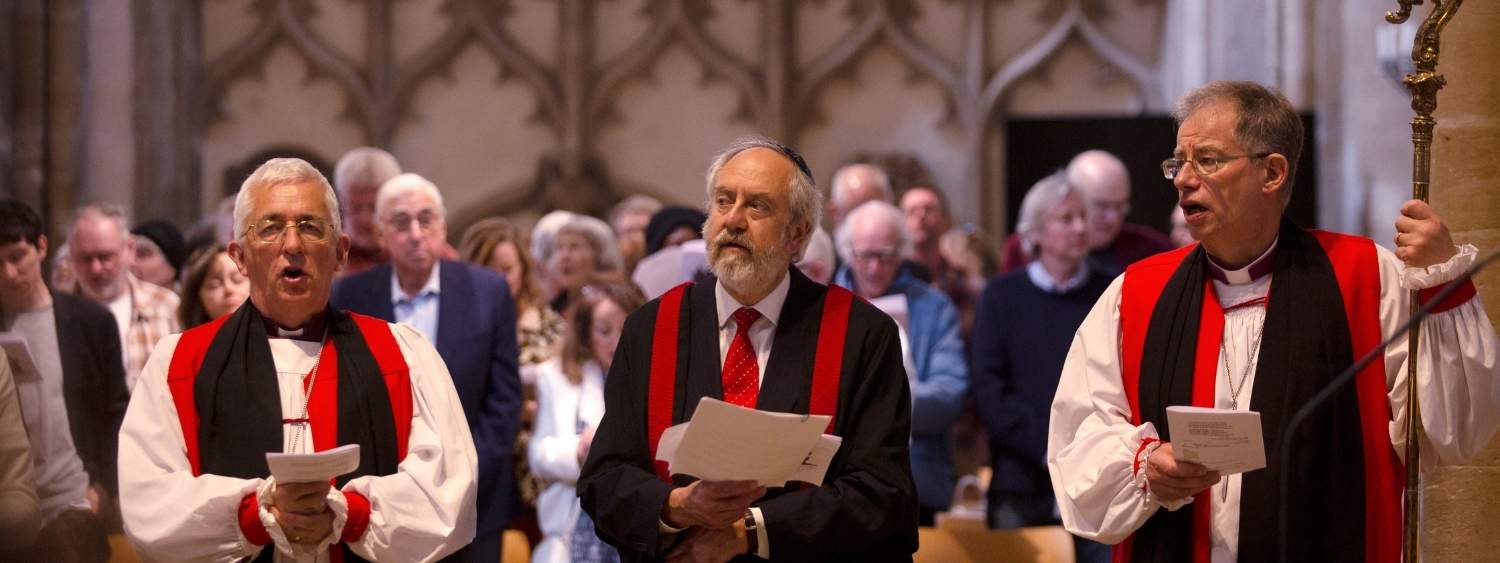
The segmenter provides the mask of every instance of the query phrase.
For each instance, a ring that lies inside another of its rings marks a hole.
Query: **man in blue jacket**
[[[837,230],[837,246],[844,262],[833,281],[880,306],[894,302],[887,310],[904,329],[903,348],[912,395],[911,464],[917,488],[921,525],[932,525],[935,514],[950,508],[956,478],[949,438],[950,429],[962,412],[968,386],[968,374],[957,311],[949,298],[902,267],[902,258],[910,240],[904,229],[904,213],[885,201],[871,201],[854,208]],[[905,319],[901,318],[899,299],[881,299],[890,296],[905,296]]]
[[[472,544],[451,556],[448,560],[493,562],[499,560],[502,532],[508,521],[512,487],[510,452],[517,432],[521,395],[517,364],[516,315],[505,279],[490,270],[466,263],[439,259],[446,231],[445,210],[436,186],[416,174],[403,174],[383,183],[376,199],[376,216],[382,243],[390,257],[389,262],[338,281],[330,301],[337,307],[413,326],[434,343],[454,380],[479,457],[476,537]]]

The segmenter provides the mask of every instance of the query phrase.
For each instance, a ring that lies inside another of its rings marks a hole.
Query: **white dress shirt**
[[[412,326],[432,343],[437,343],[439,301],[441,292],[439,271],[441,267],[441,261],[434,264],[427,281],[414,297],[408,296],[402,288],[393,266],[391,275],[393,313],[396,322]]]
[[[782,279],[769,294],[751,307],[757,310],[761,315],[750,327],[748,336],[756,355],[759,372],[757,382],[758,386],[763,386],[766,368],[773,343],[775,330],[790,287],[790,275],[783,275]],[[745,306],[730,295],[720,282],[715,282],[715,298],[719,328],[719,355],[721,371],[731,344],[739,328],[733,317],[734,313]],[[758,506],[749,508],[757,524],[757,556],[770,559],[770,547],[764,519]],[[663,530],[670,532],[680,531],[666,526],[663,522]]]

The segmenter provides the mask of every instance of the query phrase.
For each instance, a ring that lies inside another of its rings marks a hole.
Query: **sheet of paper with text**
[[[1236,474],[1265,467],[1266,461],[1260,416],[1259,412],[1184,406],[1169,406],[1167,412],[1173,454],[1176,458],[1201,464],[1224,475]]]
[[[829,464],[841,443],[839,437],[823,435],[830,417],[760,411],[731,405],[722,401],[705,397],[700,401],[691,421],[666,429],[658,445],[656,458],[668,462],[670,472],[712,481],[753,480],[767,486],[780,486],[789,481],[801,480],[820,485]]]

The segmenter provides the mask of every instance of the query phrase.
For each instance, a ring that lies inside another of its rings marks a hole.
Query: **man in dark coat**
[[[642,561],[676,557],[714,561],[755,556],[777,560],[858,561],[909,561],[917,545],[916,492],[909,466],[910,397],[894,321],[844,290],[817,285],[791,266],[803,249],[819,217],[818,195],[806,165],[796,153],[770,139],[746,137],[719,154],[709,169],[707,243],[715,276],[646,304],[629,317],[605,386],[606,413],[593,442],[579,484],[583,508],[592,517],[600,536],[619,548],[623,560]],[[696,481],[680,475],[669,481],[653,468],[654,435],[663,421],[648,415],[669,413],[673,423],[689,420],[702,396],[767,411],[834,414],[831,432],[843,439],[822,486],[760,487],[749,481]],[[658,365],[657,353],[676,358]],[[672,392],[656,393],[663,381]],[[844,333],[840,344],[829,335]]]

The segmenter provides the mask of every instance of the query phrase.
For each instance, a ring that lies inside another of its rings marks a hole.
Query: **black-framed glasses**
[[[1199,176],[1205,176],[1214,174],[1229,162],[1242,158],[1263,158],[1274,153],[1270,152],[1262,152],[1260,153],[1219,156],[1200,156],[1188,159],[1168,158],[1161,163],[1161,167],[1164,177],[1169,180],[1174,180],[1183,167],[1184,163],[1190,163]]]
[[[305,242],[319,243],[326,242],[331,238],[332,228],[328,223],[316,219],[288,220],[268,219],[258,221],[247,227],[247,233],[262,243],[273,244],[281,241],[286,230],[291,228],[296,230],[300,239]]]

